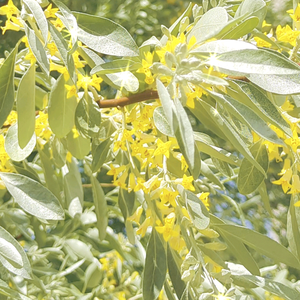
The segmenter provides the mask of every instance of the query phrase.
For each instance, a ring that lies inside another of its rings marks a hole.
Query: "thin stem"
[[[158,92],[153,90],[146,90],[146,91],[126,97],[122,97],[117,99],[112,99],[100,100],[96,101],[100,108],[102,108],[123,107],[127,105],[153,99],[157,99],[158,97]]]

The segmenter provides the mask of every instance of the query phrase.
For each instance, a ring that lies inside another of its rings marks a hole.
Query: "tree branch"
[[[130,104],[158,98],[158,92],[153,90],[147,90],[141,93],[132,95],[127,97],[123,97],[116,99],[112,99],[100,100],[96,101],[99,107],[102,108],[122,107]]]

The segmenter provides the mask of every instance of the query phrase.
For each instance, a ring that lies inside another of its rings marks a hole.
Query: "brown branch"
[[[100,100],[96,101],[99,107],[102,108],[121,107],[134,103],[136,103],[141,102],[146,100],[157,99],[158,97],[158,92],[153,90],[147,90],[141,93],[132,95],[127,97],[123,97],[116,99],[112,99]]]

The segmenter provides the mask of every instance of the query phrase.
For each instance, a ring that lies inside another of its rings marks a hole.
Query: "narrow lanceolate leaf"
[[[14,73],[15,57],[17,52],[18,46],[15,47],[15,48],[9,55],[0,68],[0,75],[1,73],[0,80],[0,128],[1,128],[7,117],[12,109],[14,101]]]
[[[176,98],[174,101],[175,105],[175,109],[173,112],[173,129],[179,146],[182,153],[195,180],[198,179],[200,173],[201,163],[200,153],[195,143],[192,126],[186,113],[180,101]]]
[[[213,215],[210,215],[211,219],[211,225],[214,229],[218,231],[226,243],[230,251],[245,268],[250,272],[255,275],[260,275],[260,272],[256,262],[244,244],[239,238],[240,237],[233,236],[225,231],[224,231],[220,225],[225,225],[225,222],[218,218]]]
[[[0,260],[4,267],[14,274],[24,277],[24,278],[31,279],[31,267],[28,258],[23,249],[10,233],[0,226],[0,255],[1,259]]]
[[[277,295],[280,299],[291,300],[300,299],[300,294],[297,290],[279,282],[271,280],[257,276],[249,275],[232,275],[234,282],[237,281],[244,284],[253,284],[257,287],[259,287],[273,294]]]
[[[242,81],[235,80],[230,83],[238,93],[235,98],[241,101],[248,106],[260,116],[264,120],[274,125],[285,132],[287,135],[293,136],[289,125],[284,119],[278,111],[276,107],[259,88],[255,87],[253,84]]]
[[[165,113],[163,107],[158,107],[154,109],[153,117],[154,123],[157,129],[162,133],[168,136],[174,137],[174,134],[171,127],[168,122],[167,117],[166,119]]]
[[[280,56],[269,51],[263,50],[244,49],[236,51],[228,52],[215,56],[209,58],[206,63],[217,68],[222,72],[229,74],[264,74],[268,75],[275,74],[279,75],[290,74],[300,74],[300,67],[295,63],[294,63],[283,56]]]
[[[28,41],[30,48],[43,72],[48,76],[50,71],[50,65],[44,48],[43,45],[37,36],[36,36],[35,32],[26,25],[25,26],[25,31]]]
[[[251,75],[247,76],[250,81],[265,90],[272,93],[280,94],[284,95],[293,94],[299,94],[300,92],[300,87],[299,76],[298,74],[286,75],[271,75],[253,74],[249,74]]]
[[[18,136],[19,146],[23,149],[30,141],[34,133],[35,127],[35,65],[31,65],[22,78],[19,84],[17,95],[17,103],[18,125]]]
[[[9,127],[8,131],[5,137],[5,150],[12,160],[17,161],[21,161],[23,160],[31,154],[36,144],[36,136],[34,132],[30,140],[24,148],[22,149],[19,144],[18,139],[18,125],[17,123]]]
[[[73,45],[69,52],[71,54],[75,51],[78,45],[77,46],[78,32],[78,27],[76,19],[69,9],[66,5],[59,1],[53,1],[60,11],[59,17],[68,30],[71,35],[72,45]]]
[[[202,230],[207,228],[208,226],[210,221],[209,214],[203,202],[193,193],[187,190],[185,192],[185,198],[188,211],[193,223],[197,229]]]
[[[293,254],[300,260],[300,207],[296,207],[295,204],[300,199],[298,194],[294,194],[296,195],[292,195],[292,200],[291,198],[290,206],[287,218],[287,237],[289,244],[289,246]]]
[[[64,220],[64,212],[58,200],[49,190],[39,183],[29,178],[19,174],[7,173],[0,173],[0,176],[9,192],[13,197],[18,204],[27,212],[39,218],[50,220]]]
[[[210,56],[213,54],[219,54],[227,52],[236,51],[246,49],[257,49],[257,47],[253,44],[242,41],[234,40],[229,40],[223,39],[225,40],[219,40],[208,42],[198,47],[191,51],[189,52],[192,54],[196,56],[207,57],[205,56]]]
[[[67,91],[65,87],[66,82],[62,74],[57,80],[52,88],[50,95],[48,111],[49,120],[49,124],[53,132],[57,137],[61,138],[66,136],[72,129],[74,125],[74,119],[77,102],[75,95],[67,99]]]
[[[246,159],[244,159],[241,165],[238,177],[237,185],[240,193],[245,195],[253,192],[260,186],[264,179],[264,175],[253,166],[253,164]],[[267,172],[269,163],[267,150],[265,144],[262,143],[262,141],[258,141],[258,142],[251,146],[250,151],[256,161],[261,165],[265,172]]]
[[[87,96],[82,98],[77,105],[75,113],[75,124],[77,129],[84,137],[88,138],[100,136],[99,135],[101,120],[101,113],[99,108],[97,104],[92,100],[90,96]]]
[[[109,55],[124,56],[137,56],[139,52],[138,53],[138,48],[133,39],[130,35],[125,28],[110,20],[105,18],[95,16],[91,16],[83,13],[74,13],[75,18],[76,17],[79,28],[78,29],[78,39],[82,41],[86,45],[90,48],[98,52]]]
[[[294,268],[300,269],[300,264],[298,260],[290,251],[280,244],[268,237],[262,234],[247,228],[235,225],[218,225],[217,227],[223,231],[231,235],[240,239],[244,243],[258,252],[272,259],[278,263],[280,262]]]
[[[67,44],[65,40],[62,36],[60,32],[50,23],[49,22],[49,27],[51,35],[56,45],[62,59],[64,63],[68,70],[71,80],[72,78],[73,83],[76,83],[76,77],[74,61],[72,56],[69,52],[69,49]]]
[[[68,160],[67,164],[62,167],[63,180],[64,186],[65,198],[69,213],[71,217],[74,217],[77,213],[81,214],[83,210],[83,206],[84,196],[81,178],[81,174],[80,174],[76,159],[72,158],[70,163]]]
[[[97,172],[102,166],[109,157],[109,153],[111,145],[113,141],[111,138],[107,138],[98,145],[93,156],[91,168],[92,170],[92,172]]]
[[[226,119],[221,116],[217,110],[205,102],[201,100],[200,100],[203,107],[208,114],[214,119],[215,123],[223,132],[226,137],[240,153],[241,153],[265,176],[265,172],[263,168],[258,163],[254,158],[244,142],[239,135]]]
[[[104,239],[106,235],[106,230],[108,222],[107,209],[107,204],[103,190],[97,179],[93,176],[91,176],[92,189],[93,193],[93,199],[95,207],[95,211],[97,218],[97,226],[100,240]]]
[[[36,0],[24,0],[23,2],[25,3],[26,7],[30,10],[36,21],[42,34],[44,42],[46,43],[47,42],[48,34],[48,25],[47,20],[43,11],[41,7]]]
[[[128,59],[119,59],[113,61],[104,63],[95,67],[91,70],[90,74],[98,74],[98,75],[114,73],[126,71],[132,71],[136,70],[142,66],[140,62],[135,61]]]
[[[153,228],[147,247],[145,265],[143,277],[143,300],[150,300],[157,299],[163,286],[166,276],[167,269],[167,265],[166,248],[164,243],[163,243],[155,229]]]
[[[283,143],[272,129],[270,129],[267,123],[263,120],[253,111],[245,105],[239,102],[228,96],[213,92],[209,92],[210,95],[227,109],[228,112],[233,115],[241,122],[248,126],[255,132],[260,136],[269,141],[276,144],[283,145]]]

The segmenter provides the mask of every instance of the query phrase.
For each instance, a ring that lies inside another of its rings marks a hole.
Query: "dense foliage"
[[[173,5],[184,10],[170,27],[161,26],[162,37],[157,34],[147,39],[143,27],[149,34],[163,19],[176,17],[163,12],[149,25],[145,15],[136,15],[136,25],[130,33],[116,22],[101,16],[101,11],[94,1],[88,2],[86,10],[94,7],[98,16],[73,11],[72,2],[24,0],[19,5],[10,0],[0,10],[6,21],[1,28],[3,36],[16,34],[17,43],[0,61],[0,299],[169,299],[173,300],[198,299],[271,299],[300,299],[300,212],[299,145],[300,69],[299,65],[300,31],[300,5],[295,1],[288,13],[290,24],[274,26],[266,22],[267,4],[264,0],[225,1],[200,1],[196,4],[170,0],[161,5]],[[143,5],[158,12],[160,7],[151,6],[149,1],[122,1],[115,12],[112,7],[112,1],[102,2],[102,15],[115,14],[126,27],[126,11],[136,12],[134,7]]]

